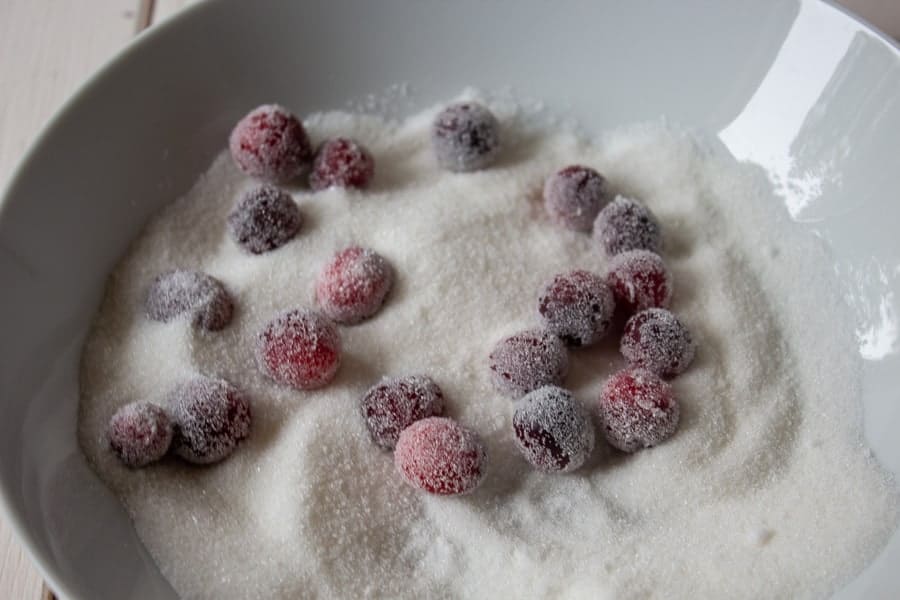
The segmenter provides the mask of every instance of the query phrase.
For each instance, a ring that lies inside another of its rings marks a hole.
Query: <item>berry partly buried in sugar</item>
[[[251,111],[237,123],[229,138],[229,147],[233,159],[240,169],[252,177],[275,183],[285,183],[297,177],[310,162],[312,155],[311,145],[306,132],[300,120],[282,107],[275,105],[263,105]]]
[[[586,166],[572,165],[560,170],[546,179],[543,191],[544,206],[553,221],[569,229],[577,231],[590,231],[595,219],[605,200],[606,190],[605,179],[595,170]]]
[[[655,253],[645,250],[633,250],[614,256],[610,261],[607,276],[607,282],[613,291],[617,305],[627,310],[629,313],[655,307],[665,308],[669,305],[673,290],[671,274],[662,259]]]
[[[647,250],[658,253],[661,245],[661,228],[653,213],[642,204],[619,195],[616,199],[601,210],[594,223],[593,235],[609,256],[633,250]]]
[[[361,413],[372,438],[377,445],[385,449],[393,449],[402,431],[413,423],[424,418],[443,415],[445,406],[443,393],[437,384],[429,377],[416,375],[402,377],[386,378],[369,389],[361,399],[360,405]]]
[[[594,428],[588,413],[582,404],[574,398],[570,392],[555,386],[545,386],[526,395],[517,403],[513,419],[513,425],[517,446],[528,462],[539,470],[551,472],[567,472],[575,470],[585,462],[594,448],[595,438]]]
[[[449,418],[431,417],[417,421],[405,429],[399,436],[394,455],[395,466],[405,481],[414,487],[439,495],[451,495],[467,493],[476,488],[485,474],[486,462],[486,453],[483,443],[476,433],[463,427]]]
[[[603,432],[610,445],[625,452],[631,452],[660,444],[674,434],[679,422],[679,406],[670,385],[653,373],[644,369],[626,369],[615,374],[607,380],[601,392],[598,407]]]
[[[477,102],[462,102],[449,106],[439,113],[432,124],[431,138],[436,157],[440,166],[450,171],[463,172],[478,170],[485,168],[494,162],[500,149],[499,126],[497,120],[490,110]]]
[[[546,330],[526,330],[507,337],[499,342],[489,356],[489,366],[492,373],[492,380],[497,390],[513,398],[518,398],[542,386],[561,384],[568,370],[568,356],[565,346],[556,335]]]
[[[339,137],[324,142],[319,148],[315,156],[310,177],[310,187],[314,190],[321,190],[331,187],[337,187],[361,189],[367,187],[374,174],[375,163],[372,157],[366,148],[354,140]]]
[[[183,315],[188,315],[195,326],[211,331],[220,330],[230,323],[233,313],[233,301],[221,282],[209,275],[197,271],[175,270],[157,276],[151,285],[145,303],[147,315],[153,320],[167,322]]]
[[[355,324],[375,314],[382,305],[393,283],[393,270],[388,262],[380,255],[372,250],[354,246],[338,252],[319,275],[316,284],[316,300],[324,314],[334,321],[343,324]]]
[[[270,322],[258,336],[256,352],[257,362],[262,371],[277,382],[303,390],[319,388],[332,381],[341,363],[341,341],[337,329],[324,315],[311,310],[297,309],[282,313]]]
[[[540,294],[538,302],[538,311],[544,326],[570,346],[585,346],[593,344],[601,339],[609,329],[614,313],[615,303],[612,291],[602,277],[584,270],[575,270],[555,276],[544,288]]]
[[[168,397],[168,407],[176,426],[176,433],[173,445],[175,453],[189,462],[197,464],[208,464],[220,461],[229,456],[240,441],[248,436],[251,422],[250,403],[242,392],[224,380],[201,376],[181,384],[171,391]]]
[[[631,366],[644,368],[664,377],[672,377],[686,371],[694,357],[696,346],[689,330],[674,314],[667,310],[658,308],[652,308],[637,313],[628,320],[621,340],[620,351]]]
[[[294,238],[302,224],[302,217],[298,207],[289,194],[272,185],[267,184],[252,188],[243,195],[228,217],[228,223],[231,234],[236,243],[252,254],[260,254],[276,249]]]
[[[132,468],[141,467],[158,460],[167,453],[173,438],[173,425],[166,412],[159,406],[146,402],[135,402],[121,407],[113,416],[108,424],[107,435],[111,448],[125,465]]]

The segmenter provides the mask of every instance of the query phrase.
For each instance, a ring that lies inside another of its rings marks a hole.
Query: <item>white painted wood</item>
[[[152,19],[152,24],[156,24],[170,17],[189,5],[194,4],[203,0],[154,0],[154,5]]]

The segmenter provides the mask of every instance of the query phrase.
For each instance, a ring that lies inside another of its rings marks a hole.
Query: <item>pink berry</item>
[[[195,326],[211,331],[220,330],[230,323],[233,313],[233,301],[221,282],[209,275],[195,271],[175,270],[159,275],[153,282],[148,293],[145,304],[147,314],[152,320],[167,322],[186,314]]]
[[[312,155],[311,146],[305,130],[301,122],[287,110],[277,105],[263,105],[253,110],[239,121],[230,135],[229,144],[231,154],[238,167],[252,177],[275,183],[285,183],[295,178],[309,163]]]
[[[513,425],[517,446],[528,462],[539,470],[550,472],[569,472],[578,468],[586,461],[593,449],[595,440],[594,428],[589,415],[582,404],[574,398],[570,392],[555,386],[545,386],[528,394],[517,403],[513,419]]]
[[[432,143],[438,163],[444,169],[456,172],[465,172],[479,170],[485,168],[495,161],[500,147],[498,122],[490,110],[477,102],[461,102],[447,107],[437,115],[432,125]]]
[[[388,262],[381,256],[372,250],[354,246],[338,252],[318,277],[316,284],[316,299],[324,314],[336,322],[343,324],[355,324],[373,315],[380,309],[393,283],[393,270]]]
[[[645,250],[633,250],[614,256],[610,261],[607,277],[607,282],[612,289],[618,305],[626,309],[629,313],[655,307],[667,307],[671,299],[673,289],[671,274],[661,258],[655,253]]]
[[[176,433],[173,445],[175,453],[191,463],[208,464],[220,461],[231,454],[239,442],[248,436],[251,422],[250,404],[243,393],[226,381],[202,376],[176,386],[168,396],[168,406],[176,427]]]
[[[637,313],[628,320],[621,340],[620,351],[631,366],[644,368],[662,377],[671,377],[684,372],[693,360],[696,348],[690,332],[674,314],[667,310],[659,308],[652,308]]]
[[[369,389],[361,400],[361,412],[373,440],[378,446],[389,450],[394,448],[401,432],[414,422],[424,418],[444,415],[444,399],[442,391],[434,381],[426,376],[405,376],[407,377],[386,378]]]
[[[539,296],[538,309],[543,325],[570,346],[585,346],[593,344],[600,340],[608,331],[612,321],[615,305],[613,293],[602,277],[581,269],[555,276],[544,288]]]
[[[602,245],[607,255],[611,256],[633,250],[648,250],[654,252],[658,252],[661,245],[661,232],[659,224],[652,212],[642,204],[630,199],[619,196],[615,200],[601,210],[594,223],[593,237]]]
[[[310,185],[313,190],[322,190],[332,186],[361,189],[367,187],[374,174],[374,161],[367,149],[355,141],[347,138],[338,137],[324,142],[319,148],[315,156],[310,181]]]
[[[417,421],[402,431],[397,442],[394,456],[395,466],[405,481],[412,486],[434,494],[443,495],[465,494],[476,488],[484,476],[486,464],[486,451],[478,435],[448,418],[432,417]]]
[[[111,448],[125,465],[132,468],[141,467],[158,460],[164,456],[172,443],[173,435],[173,425],[165,411],[157,405],[146,402],[134,402],[121,407],[110,420],[107,431],[107,435]]]
[[[341,363],[341,342],[337,329],[326,317],[314,311],[297,309],[282,313],[269,323],[258,336],[256,354],[259,368],[275,381],[303,390],[314,389],[325,385],[333,379]]]
[[[553,221],[566,228],[577,231],[590,231],[596,217],[606,198],[606,181],[596,170],[585,166],[573,165],[562,169],[546,179],[543,191],[544,206]]]
[[[302,224],[302,217],[298,207],[289,194],[272,185],[266,184],[249,190],[242,197],[228,217],[228,223],[234,241],[250,253],[259,254],[273,250],[285,244],[295,237]]]
[[[503,339],[496,345],[489,358],[489,363],[495,388],[502,393],[515,399],[546,385],[560,385],[568,370],[568,358],[565,346],[553,333],[545,330],[526,330]]]
[[[633,452],[639,449],[654,446],[668,439],[677,429],[679,418],[679,407],[670,385],[651,372],[643,369],[627,369],[614,374],[604,385],[598,403],[599,414],[605,436],[610,445],[625,452]]]

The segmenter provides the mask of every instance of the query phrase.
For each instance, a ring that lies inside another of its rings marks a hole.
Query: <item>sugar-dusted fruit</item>
[[[316,300],[323,313],[335,322],[343,324],[355,324],[375,314],[381,307],[393,284],[393,269],[384,257],[370,249],[352,246],[337,253],[321,272],[316,282]]]
[[[534,329],[520,332],[502,339],[495,347],[489,357],[489,366],[495,388],[502,393],[515,399],[543,386],[561,384],[568,370],[568,357],[566,348],[559,338],[551,332],[543,329]]]
[[[277,105],[262,105],[252,110],[237,123],[229,138],[229,148],[233,159],[239,168],[252,177],[275,183],[285,183],[297,177],[310,163],[312,156],[311,144],[301,121],[286,109]]]
[[[310,180],[310,187],[314,190],[321,190],[331,187],[353,188],[358,189],[366,188],[374,175],[375,163],[371,153],[363,146],[354,140],[347,138],[339,137],[325,141],[318,149],[315,155]]]
[[[543,190],[543,200],[545,209],[553,221],[562,226],[572,230],[588,232],[592,228],[594,221],[606,200],[606,182],[599,172],[589,167],[578,165],[571,165],[560,170],[547,178]]]
[[[593,225],[593,237],[602,247],[607,255],[611,256],[633,250],[647,250],[658,253],[661,245],[661,228],[655,216],[646,206],[632,199],[619,196],[600,211]]]
[[[269,183],[255,187],[245,192],[229,215],[227,220],[231,236],[238,245],[252,254],[261,254],[278,248],[293,239],[302,225],[302,216],[297,205],[288,193]]]
[[[570,392],[555,386],[545,386],[526,395],[517,403],[513,417],[513,426],[517,447],[529,463],[539,470],[550,472],[568,472],[579,468],[587,459],[594,448],[595,438],[594,428],[587,410]]]
[[[443,415],[445,407],[444,397],[441,389],[430,377],[419,375],[385,378],[370,388],[362,397],[360,403],[360,410],[368,430],[374,442],[384,449],[393,449],[402,431],[416,421],[429,417]]]
[[[606,281],[600,276],[584,270],[575,270],[557,275],[545,285],[539,296],[538,303],[538,312],[544,327],[558,336],[568,345],[577,347],[591,345],[600,340],[610,328],[615,308],[614,296]]]
[[[629,365],[644,368],[664,377],[673,377],[686,370],[694,358],[696,346],[690,331],[674,314],[665,309],[651,308],[633,315],[626,324],[619,348]]]
[[[614,256],[610,261],[607,273],[607,282],[613,291],[618,305],[630,313],[656,307],[668,308],[673,292],[673,284],[670,272],[659,255],[647,250],[633,250]]]
[[[189,462],[197,464],[210,464],[223,460],[231,454],[240,441],[249,435],[251,423],[251,412],[249,400],[239,389],[222,379],[199,376],[175,387],[168,396],[168,408],[175,425],[176,432],[173,442],[174,452]]]
[[[233,313],[233,301],[222,283],[214,277],[202,272],[186,270],[174,270],[158,275],[152,283],[145,301],[146,314],[153,320],[167,322],[186,315],[196,327],[212,331],[220,330],[230,323]]]
[[[602,390],[597,404],[603,432],[610,445],[625,452],[631,452],[660,444],[675,433],[679,420],[679,406],[671,386],[652,372],[639,368],[620,371],[609,378]]]
[[[476,102],[467,101],[450,105],[440,112],[433,122],[431,135],[433,147],[438,163],[441,167],[450,171],[465,172],[483,169],[494,163],[500,148],[499,125],[491,110]]]
[[[399,436],[394,455],[395,466],[405,481],[412,486],[430,493],[440,495],[464,494],[475,489],[484,477],[486,466],[486,450],[479,436],[474,432],[463,427],[450,418],[430,417],[415,422],[404,430]]]
[[[174,428],[168,415],[160,406],[147,402],[135,402],[126,405],[117,410],[110,420],[107,430],[107,437],[111,448],[122,462],[127,466],[133,468],[141,467],[158,460],[166,454],[172,442]]]
[[[302,390],[314,389],[323,386],[332,380],[336,374],[341,362],[341,340],[336,327],[321,313],[305,309],[296,309],[281,313],[268,323],[258,336],[256,351],[257,362],[261,370],[275,381]]]

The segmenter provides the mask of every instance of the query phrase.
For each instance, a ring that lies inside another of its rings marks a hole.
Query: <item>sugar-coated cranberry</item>
[[[594,223],[593,236],[602,246],[607,254],[611,256],[632,250],[647,250],[658,253],[661,245],[661,228],[653,213],[642,204],[630,199],[619,196],[600,211]]]
[[[526,330],[507,337],[499,342],[489,356],[489,364],[492,374],[492,380],[497,390],[513,398],[518,398],[545,385],[560,385],[568,370],[568,355],[565,347],[557,336],[546,330]]]
[[[429,377],[416,375],[402,377],[386,378],[369,389],[362,398],[360,405],[362,415],[373,440],[377,445],[385,449],[393,449],[402,431],[414,422],[424,418],[443,415],[445,406],[443,393],[438,385]]]
[[[145,303],[147,315],[153,320],[167,322],[183,315],[188,315],[195,326],[211,331],[220,330],[230,323],[233,313],[233,301],[221,282],[210,275],[201,272],[184,270],[175,270],[158,275],[151,285]]]
[[[361,189],[367,187],[374,174],[374,161],[368,150],[356,141],[346,138],[339,137],[325,141],[316,152],[310,177],[310,187],[314,190],[322,190],[332,186]]]
[[[603,432],[610,445],[625,452],[633,452],[639,449],[654,446],[664,441],[674,434],[679,420],[679,406],[674,396],[671,386],[656,375],[644,369],[626,369],[615,374],[605,383],[599,399],[598,406]]]
[[[651,308],[635,314],[628,320],[621,340],[620,351],[631,366],[644,368],[664,377],[672,377],[685,371],[693,359],[696,347],[689,330],[674,314],[665,309]]]
[[[393,283],[393,268],[381,255],[370,249],[352,246],[337,253],[320,274],[316,282],[316,299],[323,313],[336,322],[343,324],[355,324],[375,314],[380,308]]]
[[[456,172],[465,172],[483,169],[491,164],[495,160],[500,148],[499,127],[497,120],[490,110],[477,102],[461,102],[449,106],[439,113],[432,124],[432,143],[439,165],[445,169]]]
[[[224,380],[201,376],[176,386],[168,395],[168,407],[174,421],[176,430],[173,446],[175,453],[189,462],[197,464],[208,464],[220,461],[231,454],[239,442],[247,437],[250,431],[251,417],[249,401],[241,391]]]
[[[311,310],[296,309],[284,312],[268,323],[258,337],[256,351],[257,361],[262,371],[277,382],[303,390],[321,387],[333,379],[341,363],[341,341],[337,329],[324,315]]]
[[[486,452],[482,442],[476,433],[463,427],[449,418],[429,417],[415,422],[402,431],[397,442],[394,457],[396,468],[407,483],[412,486],[434,494],[443,495],[465,494],[476,488],[484,476],[486,465]]]
[[[595,219],[605,200],[606,194],[606,180],[595,170],[587,166],[573,165],[562,169],[546,179],[543,191],[544,206],[553,221],[569,229],[579,231],[590,231]]]
[[[167,453],[173,438],[173,425],[166,412],[159,406],[146,402],[134,402],[121,407],[112,417],[108,425],[107,435],[111,448],[125,465],[132,468],[142,467],[161,458]]]
[[[613,291],[617,305],[623,307],[629,312],[633,312],[655,307],[667,307],[671,299],[673,290],[671,274],[659,255],[646,250],[633,250],[614,256],[610,261],[607,277],[607,282]]]
[[[609,329],[614,314],[615,304],[613,294],[603,277],[584,270],[576,270],[555,276],[544,288],[539,296],[538,311],[544,326],[559,337],[570,346],[587,346],[599,341]]]
[[[237,123],[230,136],[229,145],[231,154],[238,167],[250,176],[275,183],[282,183],[292,180],[309,164],[312,154],[311,146],[306,132],[300,120],[284,108],[276,105],[262,105],[251,111]]]
[[[285,244],[295,237],[302,224],[302,217],[297,205],[288,193],[272,185],[264,184],[248,190],[241,198],[229,215],[227,220],[234,241],[250,253],[259,254],[273,250]]]
[[[517,446],[528,462],[539,470],[551,472],[567,472],[575,470],[586,461],[593,449],[595,440],[594,428],[589,415],[584,407],[570,392],[555,386],[545,386],[526,395],[517,403],[513,418],[513,425]]]

